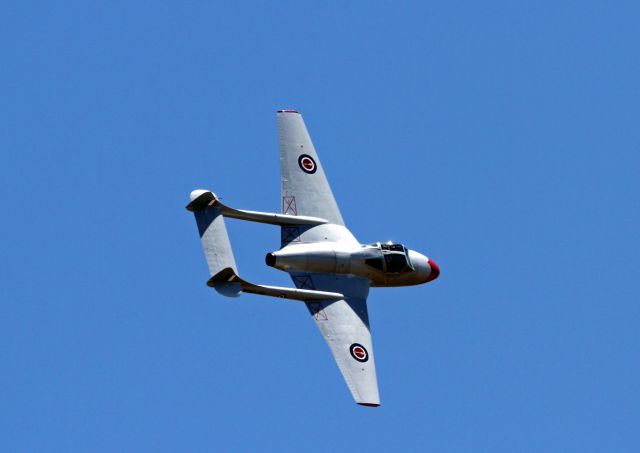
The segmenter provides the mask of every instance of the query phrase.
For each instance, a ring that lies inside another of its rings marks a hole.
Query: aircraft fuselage
[[[339,243],[314,243],[310,244],[300,243],[287,246],[275,252],[267,254],[265,260],[268,265],[287,272],[301,272],[355,275],[369,279],[372,286],[379,287],[407,286],[425,283],[433,280],[439,276],[440,271],[437,265],[431,260],[418,252],[410,250],[399,244],[391,244],[379,243],[368,245],[354,245]]]

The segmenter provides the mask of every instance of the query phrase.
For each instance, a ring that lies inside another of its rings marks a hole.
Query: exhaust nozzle
[[[275,266],[276,260],[276,256],[272,253],[268,253],[265,257],[265,261],[268,266],[273,267]]]

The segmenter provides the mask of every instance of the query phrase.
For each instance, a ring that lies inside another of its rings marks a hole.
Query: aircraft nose
[[[440,269],[438,265],[432,260],[428,258],[428,263],[431,269],[430,274],[426,282],[429,282],[434,280],[439,277],[440,273]]]

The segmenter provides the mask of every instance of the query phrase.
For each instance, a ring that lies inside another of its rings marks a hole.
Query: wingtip
[[[362,406],[369,407],[378,407],[381,405],[378,403],[370,403],[358,402],[357,404]]]
[[[282,110],[278,110],[277,113],[292,113],[299,114],[299,111],[291,109],[284,109]]]

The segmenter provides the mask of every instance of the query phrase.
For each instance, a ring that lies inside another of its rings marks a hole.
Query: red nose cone
[[[429,282],[434,280],[439,277],[440,273],[440,269],[436,263],[432,260],[428,258],[428,263],[431,269],[431,272],[426,282]]]

